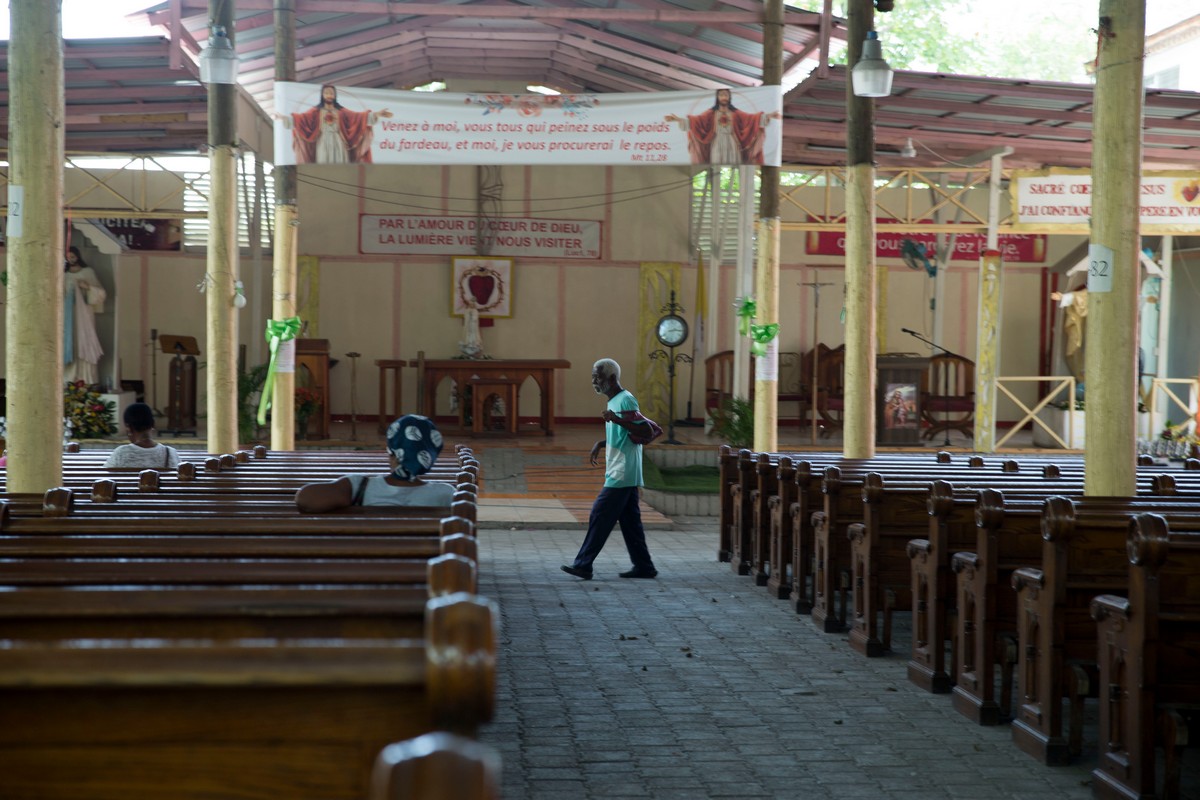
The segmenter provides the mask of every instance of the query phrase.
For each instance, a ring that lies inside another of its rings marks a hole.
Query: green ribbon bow
[[[281,343],[285,341],[294,340],[302,328],[302,320],[298,317],[291,317],[281,320],[268,320],[265,333],[266,338],[269,343],[270,358],[267,374],[264,382],[259,404],[257,420],[259,425],[266,425],[266,411],[271,405],[271,399],[273,394],[276,371],[278,350]]]
[[[746,336],[750,335],[752,321],[756,314],[757,309],[756,302],[753,298],[747,297],[742,300],[740,305],[737,310],[738,324],[739,335]]]
[[[768,344],[777,336],[780,326],[776,323],[761,325],[750,325],[751,349],[752,355],[756,357],[762,357],[767,354]]]

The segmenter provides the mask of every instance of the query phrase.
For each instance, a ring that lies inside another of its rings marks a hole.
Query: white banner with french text
[[[477,252],[477,233],[479,221],[476,217],[420,215],[380,215],[362,214],[360,218],[360,252],[364,254],[441,254],[460,255],[466,252]],[[596,259],[600,258],[601,222],[595,221],[504,217],[485,221],[491,227],[491,245],[486,252],[496,256]]]
[[[1030,173],[1014,172],[1010,183],[1015,225],[1089,225],[1092,215],[1092,175],[1085,171],[1052,169]],[[1163,233],[1183,233],[1200,231],[1200,173],[1182,172],[1144,172],[1141,179],[1139,222],[1143,229]]]
[[[547,164],[566,165],[780,165],[782,94],[780,86],[725,88],[707,91],[541,95],[525,94],[419,92],[280,82],[275,83],[275,157],[278,165],[347,163],[505,165]]]

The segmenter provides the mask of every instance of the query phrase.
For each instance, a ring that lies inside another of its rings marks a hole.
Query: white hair
[[[615,360],[608,358],[604,358],[595,362],[593,366],[593,371],[598,373],[602,376],[611,378],[619,382],[621,370],[620,366]]]

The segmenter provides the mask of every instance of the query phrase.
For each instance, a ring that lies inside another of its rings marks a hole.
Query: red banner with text
[[[999,238],[999,248],[1006,263],[1045,263],[1047,254],[1047,237],[1043,234],[1001,234]],[[902,242],[907,238],[922,246],[931,258],[937,244],[937,233],[916,229],[905,232],[879,232],[876,236],[876,258],[900,258]],[[811,231],[806,234],[805,251],[807,255],[822,255],[845,256],[845,231]],[[986,235],[974,233],[962,233],[956,235],[952,261],[978,261],[986,248]],[[895,224],[901,220],[879,217],[877,224]],[[818,222],[823,220],[809,216],[809,222]],[[923,220],[927,224],[932,224],[932,220]]]

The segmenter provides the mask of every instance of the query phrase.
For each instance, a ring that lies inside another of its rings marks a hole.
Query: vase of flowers
[[[308,437],[308,422],[312,414],[319,410],[322,404],[321,398],[313,389],[305,387],[298,387],[295,391],[295,414],[299,439],[304,440]]]
[[[64,416],[75,438],[81,439],[106,437],[116,432],[117,428],[114,422],[115,402],[102,399],[100,392],[96,391],[81,380],[65,384],[64,394]]]

